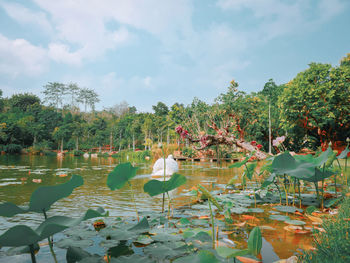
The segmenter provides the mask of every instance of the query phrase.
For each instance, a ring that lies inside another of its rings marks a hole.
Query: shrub
[[[85,153],[83,151],[79,150],[74,150],[73,153],[74,156],[81,156]]]
[[[182,155],[186,157],[192,158],[195,157],[196,153],[194,149],[190,147],[184,147],[182,151]]]
[[[322,225],[325,231],[326,232],[319,232],[314,235],[314,245],[316,248],[316,250],[305,251],[298,259],[298,262],[335,262],[339,263],[344,262],[350,262],[350,239],[349,235],[350,229],[350,198],[347,198],[342,204],[339,210],[338,215],[334,218],[326,220]]]
[[[5,151],[8,153],[12,154],[19,153],[21,152],[22,148],[22,146],[17,144],[8,144],[6,147]]]

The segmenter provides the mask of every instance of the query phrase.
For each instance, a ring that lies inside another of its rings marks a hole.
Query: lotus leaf
[[[262,247],[262,235],[259,227],[254,227],[252,231],[250,232],[248,240],[248,250],[256,256],[261,253],[260,252]]]
[[[178,174],[174,173],[168,181],[162,182],[164,181],[152,180],[148,181],[144,186],[144,191],[148,193],[151,196],[155,196],[164,193],[168,192],[186,183],[187,180],[185,176]]]
[[[298,220],[288,220],[284,221],[285,223],[293,225],[305,225],[306,223],[302,221]]]
[[[93,241],[88,239],[80,240],[82,239],[72,238],[66,238],[62,239],[57,242],[55,242],[55,245],[60,248],[68,248],[71,246],[82,248],[85,248],[93,245]]]
[[[30,200],[29,207],[29,211],[32,211],[41,213],[44,211],[48,211],[53,203],[54,203],[58,200],[63,198],[69,196],[76,187],[83,185],[83,178],[78,175],[72,175],[71,179],[67,182],[59,185],[51,186],[43,186],[36,189],[32,194]]]
[[[249,208],[247,212],[254,213],[260,213],[264,212],[264,210],[260,208]]]
[[[216,253],[217,251],[218,255],[224,258],[230,258],[238,256],[242,256],[248,254],[249,252],[249,250],[245,249],[246,250],[234,249],[229,247],[225,247],[221,246],[216,248]]]
[[[290,220],[290,217],[289,216],[281,215],[270,215],[269,218],[273,220],[283,221]]]
[[[163,244],[159,243],[154,243],[144,248],[144,253],[149,255],[160,260],[169,259],[179,256],[179,252],[170,248],[167,246]]]
[[[117,258],[111,258],[110,263],[156,263],[156,261],[147,257],[136,254],[134,254],[130,256],[121,256]]]
[[[91,254],[78,247],[70,246],[69,246],[67,250],[66,257],[67,263],[74,263],[83,259],[91,256]]]
[[[253,156],[255,152],[253,152],[242,161],[241,162],[237,162],[229,166],[228,168],[238,168],[242,166],[247,163],[249,159]]]
[[[282,212],[295,213],[296,211],[303,212],[303,210],[292,206],[275,206],[274,208],[279,211]]]
[[[136,176],[137,167],[133,167],[129,162],[127,163],[123,163],[116,166],[113,171],[109,173],[107,180],[107,185],[111,190],[120,189],[131,179]]]
[[[132,227],[127,230],[129,231],[141,233],[146,232],[148,231],[150,227],[148,221],[146,217],[144,217],[139,223]]]
[[[12,256],[22,254],[31,254],[30,249],[28,245],[25,246],[15,247],[13,247],[11,248],[6,251],[6,255],[8,256]],[[34,251],[36,251],[40,250],[40,247],[38,243],[37,243],[33,245]]]
[[[346,159],[348,154],[350,151],[348,145],[337,157],[337,159]]]
[[[173,263],[189,263],[187,262],[196,263],[218,263],[220,262],[212,252],[207,250],[202,250],[197,253],[198,254],[191,255],[184,257],[179,258],[173,261]]]
[[[43,239],[41,236],[29,227],[24,225],[18,225],[11,228],[4,233],[0,236],[0,246],[19,247],[38,243],[39,241]]]

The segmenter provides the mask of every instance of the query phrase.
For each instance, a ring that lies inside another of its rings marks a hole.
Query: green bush
[[[74,150],[73,153],[74,156],[81,156],[85,153],[83,151],[79,150]]]
[[[338,214],[334,220],[330,219],[325,221],[322,225],[326,232],[319,232],[314,235],[314,245],[316,250],[305,251],[298,259],[298,262],[333,262],[335,263],[350,262],[350,238],[349,234],[350,230],[350,198],[345,199],[340,208]]]
[[[186,157],[192,158],[195,157],[196,153],[194,149],[190,147],[184,147],[182,151],[182,155]]]
[[[11,154],[20,153],[22,149],[22,146],[17,144],[8,144],[5,149],[6,152]]]

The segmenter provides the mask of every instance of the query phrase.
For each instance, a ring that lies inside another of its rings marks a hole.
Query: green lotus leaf
[[[262,213],[265,211],[263,209],[259,208],[249,208],[247,212],[250,213]]]
[[[44,211],[48,211],[53,203],[54,203],[58,200],[63,198],[69,196],[76,187],[83,185],[83,178],[78,175],[72,175],[72,178],[68,182],[61,184],[53,186],[43,186],[36,189],[32,194],[30,200],[29,207],[29,211],[37,212],[41,213]]]
[[[80,261],[85,258],[91,257],[91,254],[82,249],[78,247],[73,246],[69,246],[67,250],[66,257],[67,263],[74,263],[78,261]]]
[[[248,164],[247,163],[246,168],[244,172],[244,175],[248,177],[249,180],[251,180],[253,176],[255,169],[257,166],[257,162],[253,162]]]
[[[150,236],[146,235],[142,235],[138,237],[134,242],[139,243],[145,245],[147,245],[153,242],[154,241]]]
[[[289,216],[281,215],[270,215],[269,218],[273,220],[283,221],[290,220],[290,217]]]
[[[254,155],[255,151],[253,152],[242,161],[241,162],[237,162],[227,167],[230,168],[238,168],[242,166],[247,163],[250,158]]]
[[[147,257],[136,254],[134,254],[130,256],[121,256],[117,258],[111,258],[110,263],[156,263],[156,261]]]
[[[313,161],[316,165],[316,166],[320,167],[321,166],[325,163],[326,163],[330,156],[331,157],[333,155],[333,151],[332,151],[331,147],[328,147],[326,151],[322,152],[319,156],[313,159]]]
[[[32,229],[30,227],[23,225],[18,225],[11,228],[4,233],[0,236],[0,246],[8,247],[14,247],[27,246],[29,245],[38,243],[39,241],[43,239],[43,238]]]
[[[303,212],[303,210],[292,206],[275,206],[274,208],[278,211],[282,212],[295,213],[296,211]]]
[[[72,246],[81,248],[85,248],[93,245],[93,241],[88,239],[80,240],[82,239],[72,238],[65,238],[60,240],[56,242],[55,241],[55,245],[60,248],[68,248]]]
[[[118,165],[114,168],[112,172],[109,173],[107,180],[107,185],[111,190],[120,189],[131,179],[136,176],[136,172],[138,169],[137,167],[133,167],[130,162],[126,163],[123,163]]]
[[[337,157],[337,159],[346,159],[348,154],[350,151],[348,145]]]
[[[186,218],[181,218],[179,221],[180,224],[183,225],[187,225],[192,223]]]
[[[202,250],[197,253],[196,254],[183,257],[177,259],[172,262],[175,263],[189,263],[187,262],[196,263],[218,263],[220,262],[212,252],[207,250]]]
[[[11,217],[15,215],[20,213],[24,213],[28,212],[28,208],[26,209],[24,209],[10,202],[0,203],[0,216]]]
[[[144,253],[152,256],[153,257],[158,259],[159,260],[171,259],[175,257],[179,256],[179,252],[163,244],[159,243],[154,243],[144,248]]]
[[[160,194],[165,193],[177,188],[182,185],[186,183],[187,180],[185,176],[178,174],[174,173],[168,181],[162,182],[164,181],[152,180],[148,181],[144,186],[144,191],[148,193],[151,196],[155,196]]]
[[[11,248],[6,251],[6,255],[8,256],[12,256],[22,254],[30,254],[30,248],[27,244],[26,246],[14,247]],[[40,247],[38,243],[35,243],[33,249],[34,247],[34,251],[39,251],[40,249]]]
[[[249,250],[245,249],[246,250],[234,249],[229,247],[225,247],[221,246],[216,248],[216,253],[217,251],[218,255],[224,258],[230,258],[238,256],[243,256],[248,254],[249,252]]]
[[[305,225],[306,223],[302,221],[298,220],[288,220],[284,221],[285,223],[295,225]]]
[[[248,240],[248,248],[249,252],[255,255],[255,256],[259,255],[262,247],[262,235],[259,227],[254,227],[252,231],[250,232]]]
[[[277,175],[281,175],[286,174],[292,176],[298,176],[303,175],[304,177],[313,176],[314,174],[314,170],[317,165],[315,163],[302,161],[301,160],[297,161],[293,156],[291,156],[289,152],[286,152],[282,154],[275,157],[272,163],[273,172]]]
[[[128,245],[127,241],[120,241],[120,242],[117,246],[111,247],[108,249],[107,253],[109,256],[117,258],[117,257],[121,256],[125,256],[134,254],[134,252],[130,245]]]
[[[64,216],[54,216],[47,219],[42,223],[39,226],[36,230],[37,233],[43,238],[49,237],[70,227],[78,225],[81,222],[85,220],[97,217],[101,217],[104,215],[102,215],[96,211],[91,209],[89,209],[82,217],[78,218],[72,218]]]
[[[150,227],[148,221],[146,217],[144,217],[139,223],[132,227],[128,229],[128,231],[137,232],[146,232],[148,231]]]

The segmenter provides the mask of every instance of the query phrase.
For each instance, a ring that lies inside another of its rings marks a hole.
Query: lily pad
[[[296,211],[301,212],[303,212],[303,210],[292,206],[275,206],[274,208],[279,211],[282,212],[295,213]]]
[[[269,218],[273,220],[283,221],[290,220],[290,217],[289,216],[281,215],[270,215]]]
[[[57,242],[55,242],[55,245],[60,248],[68,248],[71,246],[82,248],[85,248],[93,245],[93,241],[88,239],[83,239],[85,240],[74,238],[66,238],[62,239]]]
[[[179,258],[173,261],[173,263],[189,263],[187,262],[196,263],[218,263],[220,262],[212,252],[207,250],[202,250],[197,253],[198,254],[191,255],[184,257]]]
[[[259,208],[249,208],[247,212],[254,213],[262,213],[265,211],[263,209]]]
[[[288,220],[284,221],[285,223],[293,225],[305,225],[306,223],[302,221],[298,220]]]

